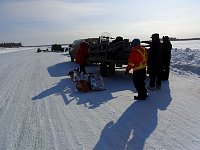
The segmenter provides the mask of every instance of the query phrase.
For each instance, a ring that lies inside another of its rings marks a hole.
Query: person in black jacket
[[[152,43],[151,41],[150,47],[148,51],[148,63],[147,61],[149,72],[149,76],[150,80],[149,84],[148,89],[153,90],[156,88],[160,89],[161,87],[161,72],[162,62],[161,45],[159,37],[159,35],[160,34],[156,33],[154,34],[153,34],[151,38],[152,38]]]
[[[169,65],[170,67],[171,53],[172,45],[170,41],[168,36],[163,36],[163,43],[161,44],[162,52],[162,66],[161,79],[164,80],[168,80],[169,76],[169,72],[170,70]]]

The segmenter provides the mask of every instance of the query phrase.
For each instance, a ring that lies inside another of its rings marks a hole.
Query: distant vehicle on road
[[[64,48],[62,48],[62,45],[58,44],[53,44],[51,47],[51,51],[58,52],[64,52]]]
[[[48,48],[46,49],[42,49],[42,51],[39,47],[37,50],[37,53],[44,51],[42,52],[48,52]]]

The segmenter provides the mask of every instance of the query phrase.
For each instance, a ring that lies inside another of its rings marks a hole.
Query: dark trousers
[[[161,79],[164,80],[168,80],[169,76],[169,72],[170,70],[169,66],[162,66]]]
[[[155,87],[155,84],[157,86],[161,86],[161,71],[157,70],[159,71],[150,71],[149,74],[150,81],[149,86],[151,87]]]
[[[86,73],[85,65],[81,64],[80,65],[80,69],[79,67],[81,73],[82,71],[85,75]]]
[[[145,81],[146,77],[146,69],[142,69],[134,71],[132,77],[133,83],[135,87],[138,94],[138,96],[145,97],[147,96],[147,90],[145,86],[146,85]]]

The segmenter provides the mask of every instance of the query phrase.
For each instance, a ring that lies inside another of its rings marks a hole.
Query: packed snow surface
[[[59,53],[49,52],[36,53],[37,48],[30,48],[26,49],[22,48],[14,49],[0,49],[0,149],[5,150],[106,150],[175,150],[179,149],[184,150],[200,150],[200,62],[200,50],[196,49],[186,48],[182,49],[173,47],[172,54],[171,69],[169,81],[163,81],[161,90],[152,91],[148,91],[150,97],[145,101],[135,101],[133,97],[137,95],[131,79],[131,75],[126,76],[123,69],[115,71],[117,75],[103,78],[106,90],[102,91],[93,91],[86,93],[81,93],[76,90],[76,83],[72,81],[68,75],[68,72],[79,66],[71,61],[68,52]],[[91,65],[86,68],[88,72],[99,73],[99,66]],[[149,82],[148,77],[146,82]]]

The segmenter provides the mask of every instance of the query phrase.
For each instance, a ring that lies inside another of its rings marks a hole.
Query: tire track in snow
[[[4,103],[1,101],[5,100],[3,98],[7,96],[8,96],[10,91],[14,91],[10,88],[14,88],[13,85],[17,83],[18,85],[19,83],[18,81],[20,79],[20,73],[24,72],[23,68],[22,67],[24,64],[24,60],[22,60],[27,58],[19,59],[17,58],[20,56],[12,56],[12,58],[11,58],[7,56],[5,59],[8,61],[3,61],[4,59],[0,61],[2,63],[0,64],[5,63],[5,66],[3,66],[1,65],[0,71],[2,74],[1,73],[1,78],[3,78],[3,79],[0,86],[1,87],[0,96],[1,103]],[[17,79],[18,78],[19,78],[18,80]],[[6,99],[5,101],[7,101]]]
[[[26,75],[26,76],[22,77],[24,78],[24,84],[21,95],[20,94],[20,99],[24,101],[21,103],[26,104],[25,107],[26,108],[27,108],[25,112],[26,116],[23,116],[23,114],[19,115],[18,114],[19,118],[23,118],[23,119],[20,125],[20,131],[18,128],[19,134],[16,146],[19,147],[16,149],[19,149],[23,147],[24,149],[28,148],[37,149],[41,149],[41,139],[37,138],[40,137],[42,134],[42,130],[40,130],[39,125],[38,118],[38,113],[37,104],[35,103],[31,103],[30,99],[26,99],[28,98],[27,93],[29,93],[29,87],[31,76],[34,71],[32,66],[27,65],[28,68],[29,66],[29,70]]]
[[[52,130],[54,140],[54,144],[55,144],[57,149],[74,149],[74,146],[68,141],[72,141],[70,140],[74,139],[74,133],[72,134],[69,132],[72,130],[67,130],[65,129],[69,127],[63,126],[63,121],[67,118],[61,118],[62,114],[62,106],[60,107],[57,105],[60,104],[62,101],[63,103],[62,97],[59,96],[61,95],[55,95],[59,93],[52,93],[52,95],[49,95],[48,98],[47,103],[47,107],[49,119],[50,126]],[[55,81],[58,83],[62,79],[59,77],[53,78],[49,77],[51,78],[44,78],[47,79],[43,81],[43,87],[46,88],[53,85],[55,86]],[[54,64],[59,62],[56,62],[48,60],[48,61],[44,62],[46,63],[46,66],[49,66],[56,65]],[[71,123],[71,122],[68,117],[67,119],[67,123]],[[44,72],[43,72],[44,74],[46,73]],[[60,58],[59,56],[58,58]],[[58,61],[60,61],[59,59]]]
[[[44,147],[48,149],[55,149],[48,145],[46,145],[42,146],[41,138],[43,133],[41,129],[40,131],[39,124],[36,122],[40,122],[39,119],[37,105],[35,101],[33,105],[31,99],[28,99],[31,97],[29,93],[30,83],[30,76],[34,70],[32,67],[32,71],[30,65],[22,65],[21,68],[22,68],[21,73],[23,74],[20,74],[20,70],[18,71],[20,75],[12,74],[17,78],[13,81],[16,85],[17,86],[13,86],[13,84],[11,84],[12,90],[10,89],[13,93],[15,97],[15,102],[13,102],[17,105],[12,109],[8,108],[10,112],[8,113],[7,113],[10,117],[5,118],[8,119],[11,123],[10,125],[5,127],[5,133],[3,130],[3,134],[7,136],[0,136],[3,137],[5,139],[0,141],[4,144],[0,144],[2,148],[6,148],[25,149],[29,148],[34,149],[40,149]],[[23,79],[21,82],[17,79],[18,77]],[[32,122],[33,126],[29,125]],[[16,81],[20,82],[20,84],[16,84],[18,82]],[[16,91],[21,91],[16,93],[15,94]],[[9,136],[11,140],[7,140],[9,139]],[[12,94],[11,92],[10,95]],[[13,114],[15,115],[10,115]]]
[[[20,68],[20,69],[15,71],[15,74],[12,74],[12,76],[7,76],[9,77],[6,84],[5,83],[1,89],[0,98],[1,96],[0,100],[1,98],[0,111],[0,120],[1,118],[2,117],[4,112],[6,109],[8,104],[11,100],[11,96],[15,93],[12,91],[15,91],[18,87],[19,85],[20,87],[20,81],[22,70],[25,68]]]
[[[45,121],[40,119],[43,118],[48,118],[48,117],[44,101],[32,101],[31,98],[27,106],[30,108],[27,113],[29,113],[28,121],[27,119],[24,120],[26,121],[21,124],[24,126],[22,126],[19,140],[18,145],[19,149],[23,147],[24,147],[24,149],[30,148],[31,149],[39,149],[37,150],[45,149],[43,150],[50,149],[55,149],[53,140],[52,139],[52,134],[49,125],[49,121],[45,119]],[[31,82],[30,81],[31,79],[36,80],[41,80],[43,76],[42,77],[41,71],[47,68],[43,68],[43,64],[41,62],[40,64],[40,59],[43,59],[39,57],[37,58],[39,59],[37,62],[35,67],[32,71],[32,73],[31,77],[29,77],[27,81]],[[42,82],[36,82],[36,84],[34,84],[34,87],[29,87],[29,88],[37,90],[42,84]],[[35,74],[36,69],[39,73],[37,74]],[[27,85],[30,85],[30,83],[27,83]],[[29,90],[25,91],[28,92],[29,92]],[[35,91],[31,94],[35,93]],[[33,88],[35,87],[36,85],[36,88]],[[41,104],[42,102],[42,106]],[[40,113],[41,111],[41,115]]]
[[[30,106],[28,106],[27,91],[28,85],[29,77],[31,73],[31,67],[29,62],[27,60],[27,63],[24,63],[22,67],[23,69],[22,73],[20,77],[22,78],[20,81],[20,87],[19,85],[17,86],[18,88],[15,92],[15,105],[17,106],[13,119],[10,124],[11,124],[11,128],[8,134],[8,139],[12,139],[10,140],[6,140],[8,141],[7,145],[8,147],[12,147],[17,149],[17,148],[19,145],[19,138],[21,138],[22,137],[20,133],[21,133],[21,127],[25,126],[23,125],[24,117],[27,117],[23,115],[26,114],[26,115],[29,113],[25,112],[28,110],[26,108]],[[26,70],[28,71],[23,71]],[[27,120],[26,118],[25,120]],[[28,68],[30,69],[27,69]]]
[[[3,125],[1,125],[1,133],[0,133],[2,138],[3,138],[0,142],[2,142],[0,145],[4,148],[8,147],[9,145],[8,135],[11,127],[11,121],[13,121],[16,114],[15,110],[16,111],[19,107],[20,110],[18,103],[19,103],[17,98],[19,97],[19,93],[17,91],[22,88],[21,80],[20,80],[23,76],[25,74],[23,66],[22,65],[19,69],[15,69],[15,74],[13,74],[13,77],[11,81],[8,86],[9,87],[7,91],[3,94],[5,95],[5,94],[9,96],[8,99],[7,104],[6,102],[3,106],[3,111],[1,117],[1,122],[5,124]],[[16,67],[18,67],[17,65]]]

